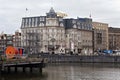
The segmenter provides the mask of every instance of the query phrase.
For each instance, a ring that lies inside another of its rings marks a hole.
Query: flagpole
[[[28,8],[26,8],[25,11],[25,17],[27,17],[28,12]]]
[[[89,18],[91,18],[91,14],[90,12]]]
[[[53,7],[53,0],[51,0],[51,7]]]

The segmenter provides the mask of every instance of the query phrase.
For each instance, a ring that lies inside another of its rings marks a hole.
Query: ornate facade
[[[3,33],[1,34],[0,35],[0,54],[3,54],[5,51],[6,47],[11,46],[13,46],[13,35],[9,34],[5,34]]]
[[[25,49],[27,53],[33,53],[48,52],[53,53],[51,52],[58,53],[63,53],[70,52],[70,51],[74,53],[82,53],[82,52],[87,54],[88,52],[91,53],[92,53],[92,19],[85,18],[69,19],[63,19],[63,17],[61,16],[57,16],[57,14],[54,10],[52,7],[48,13],[46,13],[46,16],[30,17],[26,17],[22,19],[22,23],[21,27],[22,37],[21,42],[22,40],[22,45]]]
[[[57,15],[53,8],[51,8],[49,12],[45,15],[47,16],[31,17],[27,17],[22,19],[22,24],[21,28],[22,34],[22,45],[27,51],[28,52],[32,53],[47,52],[63,53],[65,52],[65,30],[63,22],[63,17],[61,17],[57,16]]]

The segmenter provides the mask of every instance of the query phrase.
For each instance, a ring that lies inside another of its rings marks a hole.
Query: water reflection
[[[48,78],[46,79],[51,80],[119,80],[120,71],[119,66],[120,68],[120,64],[110,64],[112,63],[108,64],[101,63],[99,64],[90,64],[86,63],[84,64],[80,64],[74,63],[76,64],[57,64],[49,65],[47,69],[46,67],[46,71],[48,72]]]
[[[110,64],[106,63],[107,64],[101,63],[97,64],[87,63],[81,64],[83,63],[68,63],[70,64],[64,63],[66,64],[48,64],[48,66],[47,67],[43,69],[43,73],[41,75],[39,72],[35,71],[31,74],[29,72],[23,73],[22,72],[16,73],[12,72],[14,73],[7,74],[7,73],[0,76],[0,80],[119,80],[120,78],[120,64],[114,64],[108,63]]]
[[[49,74],[45,73],[41,73],[43,74],[36,72],[38,73],[34,72],[32,73],[28,72],[24,73],[22,72],[14,73],[15,72],[8,73],[6,72],[0,75],[0,80],[47,80],[47,75]]]

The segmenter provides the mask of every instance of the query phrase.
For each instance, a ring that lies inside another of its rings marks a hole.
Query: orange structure
[[[20,52],[16,49],[16,48],[12,46],[8,46],[6,49],[5,53],[7,58],[10,59],[16,57],[14,56]]]

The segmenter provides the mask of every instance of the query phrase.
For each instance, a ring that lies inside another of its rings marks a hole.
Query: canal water
[[[21,71],[17,73],[12,72],[10,73],[5,73],[1,75],[0,76],[0,80],[120,80],[120,64],[103,63],[94,63],[96,64],[88,63],[66,63],[62,64],[64,63],[60,63],[58,64],[48,64],[43,70],[43,74],[39,73],[39,70],[35,69],[33,71],[35,72],[31,73],[30,74],[29,70],[25,73],[24,73]]]

